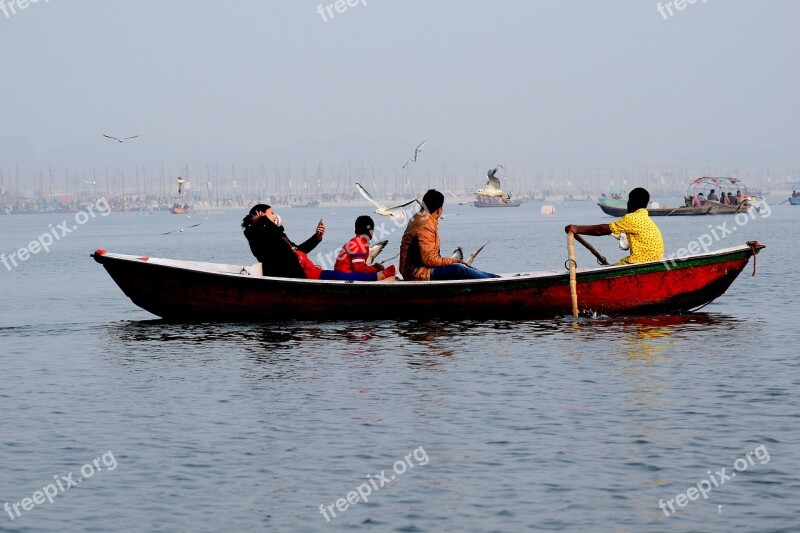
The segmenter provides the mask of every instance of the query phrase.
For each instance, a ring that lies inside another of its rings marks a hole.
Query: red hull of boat
[[[572,310],[568,274],[524,275],[494,279],[451,282],[417,282],[379,283],[325,282],[249,276],[244,270],[241,274],[211,272],[154,263],[147,259],[96,252],[93,257],[102,264],[117,284],[136,305],[160,317],[173,320],[276,321],[290,320],[395,319],[435,318],[454,319],[491,318],[540,318],[570,315]],[[578,271],[578,306],[582,314],[625,315],[687,312],[711,302],[726,291],[761,245],[754,245],[694,256],[671,263],[659,262]]]

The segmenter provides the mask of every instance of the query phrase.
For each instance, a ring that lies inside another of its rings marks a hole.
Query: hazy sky
[[[470,168],[505,161],[531,168],[630,167],[706,163],[724,168],[772,163],[800,165],[800,30],[800,0],[699,0],[665,20],[652,0],[365,0],[324,22],[315,0],[41,0],[7,17],[0,9],[0,50],[3,96],[0,106],[0,167],[89,167],[96,165],[267,164],[368,163],[389,171],[400,166],[421,139],[428,142],[417,169]],[[101,137],[102,132],[117,136],[140,134],[140,139],[121,145]]]

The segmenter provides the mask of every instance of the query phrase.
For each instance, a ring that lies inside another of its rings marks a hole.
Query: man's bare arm
[[[565,233],[572,233],[581,235],[600,236],[609,235],[612,233],[609,224],[600,224],[598,225],[589,225],[585,226],[573,225],[569,225],[565,227]]]

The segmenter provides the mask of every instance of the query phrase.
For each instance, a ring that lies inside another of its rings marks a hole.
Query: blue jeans
[[[458,263],[442,267],[432,268],[430,278],[432,281],[443,280],[477,279],[496,278],[501,276],[486,272]]]
[[[357,281],[377,281],[377,273],[349,273],[332,270],[323,270],[320,277],[320,280],[334,280]]]

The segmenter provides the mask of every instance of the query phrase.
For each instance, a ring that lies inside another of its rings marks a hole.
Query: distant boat
[[[59,213],[63,211],[53,208],[36,208],[34,209],[21,209],[11,210],[9,214],[16,215],[25,215],[46,214]],[[77,213],[77,211],[72,210],[70,211],[64,211],[70,213]]]
[[[614,207],[623,207],[627,208],[627,200],[616,198],[602,197],[598,199],[598,205],[604,205]]]
[[[204,320],[269,322],[291,320],[401,319],[548,318],[570,315],[572,311],[569,273],[564,271],[508,274],[492,279],[385,283],[373,282],[329,281],[265,277],[258,274],[257,265],[248,266],[177,260],[117,254],[98,250],[91,255],[107,272],[133,303],[155,315],[169,320],[188,321]],[[691,312],[713,301],[725,292],[749,262],[764,246],[755,241],[744,245],[668,260],[628,265],[582,268],[577,271],[578,307],[582,315],[646,315]]]
[[[687,216],[736,214],[747,211],[753,204],[755,198],[744,195],[737,205],[725,204],[718,201],[702,200],[700,206],[688,205],[695,196],[707,196],[712,191],[718,191],[722,194],[735,191],[747,191],[739,178],[719,177],[701,177],[691,181],[688,190],[687,195],[684,199],[685,204],[677,207],[663,207],[647,209],[650,216]],[[613,199],[601,198],[597,204],[603,212],[611,216],[620,217],[627,214],[627,201]]]
[[[189,191],[189,182],[181,177],[177,177],[177,189],[178,195],[173,198],[174,203],[170,210],[172,214],[184,215],[190,213],[191,207],[186,202],[184,198],[184,184],[185,186],[185,191]]]
[[[510,197],[507,200],[500,197],[491,197],[476,195],[473,204],[476,207],[518,207],[522,204],[519,200],[515,200]]]
[[[647,210],[650,216],[682,216],[705,215],[711,214],[712,206],[707,204],[706,206],[692,207],[683,206],[675,208],[648,208]],[[627,214],[627,207],[616,207],[598,203],[603,212],[614,217],[621,217]]]
[[[613,187],[607,194],[603,192],[602,197],[598,198],[598,202],[607,205],[615,207],[627,207],[627,201],[629,192],[627,188],[619,187]]]
[[[791,196],[789,199],[790,205],[800,205],[800,196]],[[800,195],[800,182],[795,182],[792,186],[792,192]]]
[[[715,202],[706,201],[703,205],[698,207],[692,206],[682,206],[674,208],[667,207],[661,208],[647,208],[649,216],[681,216],[714,215],[735,214],[749,211],[749,204],[744,203],[737,206],[725,205]],[[627,207],[614,207],[598,203],[603,212],[614,217],[621,217],[627,214]]]
[[[319,201],[311,200],[310,201],[303,203],[292,203],[290,204],[291,208],[312,208],[319,207],[320,204]]]

